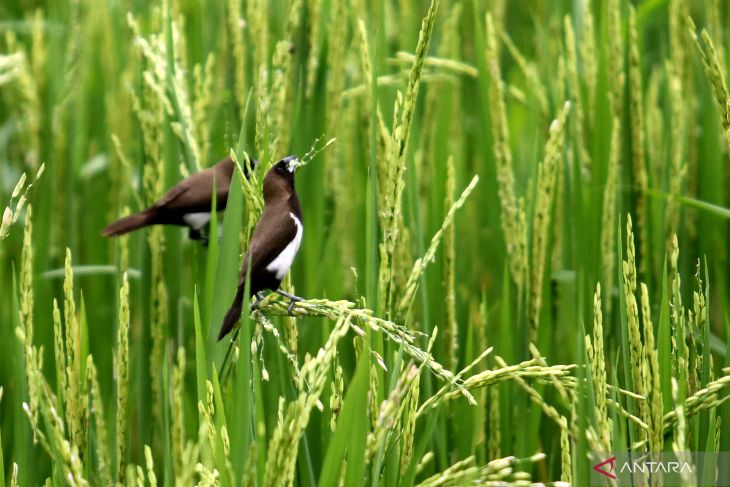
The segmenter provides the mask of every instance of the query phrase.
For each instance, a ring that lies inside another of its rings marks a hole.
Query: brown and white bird
[[[123,218],[109,225],[102,231],[102,235],[109,237],[121,235],[146,226],[160,224],[166,224],[189,227],[189,238],[196,240],[207,240],[200,231],[208,224],[211,218],[211,208],[213,193],[215,184],[216,206],[218,211],[224,210],[226,206],[229,188],[235,165],[231,158],[227,157],[213,166],[191,175],[173,187],[158,201],[148,208],[137,213]],[[251,169],[255,167],[256,161],[251,159]],[[248,173],[244,165],[244,175],[248,178]]]
[[[300,161],[292,155],[279,161],[266,173],[263,184],[264,210],[255,228],[247,251],[244,257],[236,295],[223,321],[218,338],[220,340],[231,331],[241,315],[247,275],[250,275],[249,296],[253,296],[266,289],[270,289],[290,299],[289,312],[296,301],[301,299],[279,289],[279,285],[290,269],[302,241],[303,227],[300,203],[295,190],[294,175]]]

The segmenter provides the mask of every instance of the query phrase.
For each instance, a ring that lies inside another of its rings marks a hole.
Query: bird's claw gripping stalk
[[[251,310],[258,309],[259,305],[264,298],[263,291],[259,291],[259,292],[255,294],[255,300],[250,303],[250,308]]]
[[[300,297],[291,294],[280,289],[275,291],[275,292],[289,299],[290,302],[287,308],[287,313],[288,311],[289,316],[293,316],[293,309],[296,302],[304,301],[304,299]]]

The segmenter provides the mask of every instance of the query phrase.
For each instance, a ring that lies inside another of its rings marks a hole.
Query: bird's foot
[[[258,309],[259,306],[261,302],[264,298],[263,291],[260,291],[254,295],[256,299],[250,303],[250,306],[251,310]]]
[[[189,227],[188,234],[188,239],[195,241],[200,241],[204,247],[208,247],[210,238],[209,239],[209,235],[205,234],[199,229],[194,229]]]
[[[278,288],[275,292],[289,299],[290,302],[287,308],[287,313],[288,311],[289,316],[293,316],[293,309],[296,302],[304,301],[304,299],[284,291]]]

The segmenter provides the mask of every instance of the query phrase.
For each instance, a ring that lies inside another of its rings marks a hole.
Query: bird
[[[237,289],[234,299],[224,318],[218,337],[219,341],[231,331],[241,315],[247,276],[250,276],[249,297],[256,295],[260,298],[262,290],[269,289],[290,299],[289,310],[290,315],[295,302],[303,299],[279,289],[279,285],[290,269],[301,243],[304,230],[300,203],[295,189],[294,174],[301,162],[294,156],[288,156],[274,164],[265,175],[263,185],[264,209],[252,235],[248,249],[244,257]]]
[[[216,207],[218,211],[224,210],[226,206],[229,188],[235,166],[234,162],[229,156],[212,166],[189,176],[171,188],[156,202],[149,207],[139,212],[118,220],[102,230],[102,235],[108,237],[122,235],[149,225],[165,224],[183,226],[187,226],[189,230],[188,235],[191,240],[202,240],[207,243],[207,237],[200,231],[210,222],[213,191],[213,187],[215,183]],[[255,168],[258,161],[251,159],[251,171]],[[244,175],[248,178],[248,169],[244,165]]]

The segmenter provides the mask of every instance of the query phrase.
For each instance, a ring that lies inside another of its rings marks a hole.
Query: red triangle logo
[[[613,480],[616,480],[616,475],[612,473],[614,469],[614,465],[616,458],[615,456],[593,466],[593,470]]]

